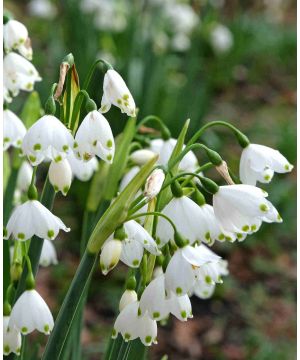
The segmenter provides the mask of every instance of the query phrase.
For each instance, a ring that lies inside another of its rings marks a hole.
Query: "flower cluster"
[[[105,193],[107,209],[94,228],[82,260],[98,258],[102,273],[106,275],[121,262],[130,268],[125,290],[120,300],[119,307],[120,312],[115,322],[112,334],[113,339],[120,334],[126,342],[139,338],[145,346],[157,343],[157,322],[167,318],[172,314],[181,322],[193,317],[190,297],[195,295],[204,300],[212,296],[216,287],[228,273],[227,262],[210,249],[217,242],[228,242],[243,241],[248,236],[258,231],[263,223],[282,222],[282,218],[267,197],[267,192],[256,186],[257,182],[269,184],[275,172],[282,173],[291,171],[293,167],[281,153],[268,147],[251,143],[246,136],[230,124],[219,121],[204,125],[185,146],[184,142],[188,121],[184,126],[178,139],[172,138],[170,132],[159,118],[152,116],[144,118],[136,125],[137,112],[134,99],[122,77],[106,61],[100,60],[105,69],[101,105],[99,111],[86,90],[78,90],[72,109],[75,113],[69,114],[69,118],[56,116],[56,102],[68,96],[66,92],[62,94],[67,71],[74,66],[74,58],[62,61],[59,84],[54,84],[45,107],[45,113],[28,130],[16,115],[6,108],[4,112],[4,150],[14,147],[19,148],[21,163],[16,181],[15,206],[4,228],[4,238],[13,241],[10,251],[11,265],[11,281],[5,294],[4,313],[4,353],[20,353],[22,336],[37,330],[47,335],[55,333],[54,322],[50,309],[35,288],[34,269],[28,248],[29,242],[40,245],[37,265],[46,266],[57,263],[56,251],[52,241],[58,237],[60,231],[71,231],[61,219],[52,213],[50,205],[39,198],[36,186],[37,167],[43,163],[49,163],[48,176],[43,189],[50,188],[53,198],[58,191],[67,196],[74,176],[83,181],[89,180],[98,169],[98,161],[102,161],[99,174],[106,176],[105,170],[110,169],[113,176],[105,184],[116,183],[110,197]],[[27,29],[12,19],[5,23],[4,40],[5,47],[8,68],[15,65],[15,75],[8,71],[5,75],[7,84],[15,84],[6,89],[6,102],[10,101],[28,80],[29,72],[21,68],[19,57],[26,62],[22,55],[31,58]],[[243,148],[240,163],[239,179],[235,176],[233,181],[226,165],[219,154],[197,140],[207,128],[216,125],[223,125],[231,130]],[[114,136],[109,123],[104,114],[109,111],[112,105],[130,117],[128,123],[132,132],[121,134],[121,148],[116,147]],[[220,186],[204,175],[207,169],[215,168],[228,184]],[[159,128],[158,136],[147,136],[146,121],[155,121]],[[196,148],[204,150],[210,162],[201,166],[194,152]],[[13,299],[12,294],[16,283],[22,283],[22,273],[26,279],[23,290]],[[83,98],[86,113],[82,120],[80,114],[80,102]],[[36,70],[31,75],[32,84],[39,79]],[[13,49],[19,51],[21,55],[8,51]],[[68,295],[65,302],[68,309]],[[137,285],[136,273],[140,281]]]

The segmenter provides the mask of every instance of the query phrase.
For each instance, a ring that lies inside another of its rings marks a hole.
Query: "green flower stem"
[[[159,216],[162,217],[168,221],[172,227],[175,233],[176,231],[177,233],[177,229],[174,223],[169,217],[164,214],[157,211],[152,211],[154,212],[149,212],[141,213],[134,215],[129,216],[126,220],[127,221],[136,219],[140,217],[151,215]]]
[[[18,158],[17,151],[18,150],[14,150],[12,162],[12,168],[7,184],[5,191],[3,202],[3,222],[4,226],[6,226],[10,216],[13,206],[13,198],[16,186],[19,169],[21,164]],[[10,241],[6,239],[3,243],[3,293],[5,294],[10,282],[10,253],[9,249],[10,245]]]
[[[78,127],[79,117],[78,115],[80,111],[84,100],[86,101],[90,98],[88,94],[85,90],[80,90],[77,94],[74,102],[72,114],[69,118],[68,128],[69,127],[72,131],[72,133],[74,136]]]
[[[211,122],[206,124],[199,129],[193,136],[189,141],[187,144],[187,146],[192,144],[196,142],[207,129],[214,126],[224,126],[228,128],[233,131],[233,132],[237,138],[240,144],[243,148],[247,146],[250,142],[248,138],[241,131],[231,124],[227,122],[223,121],[213,121]]]
[[[209,149],[206,145],[198,143],[194,143],[186,146],[178,156],[173,159],[170,160],[168,164],[168,168],[170,172],[176,164],[179,163],[188,152],[195,149],[201,149],[205,150],[208,156],[210,152],[216,153],[213,150]]]
[[[112,65],[107,62],[106,61],[102,59],[98,59],[91,67],[84,83],[83,88],[87,90],[89,86],[91,79],[96,68],[99,63],[102,63],[105,67],[106,65],[106,70],[113,69]]]
[[[137,131],[144,125],[148,122],[152,121],[158,124],[158,126],[161,132],[162,136],[164,140],[168,140],[171,136],[170,130],[168,128],[162,121],[160,118],[154,115],[149,115],[141,120],[138,125],[137,127]]]
[[[59,312],[57,319],[56,319],[54,328],[47,343],[45,351],[42,358],[44,360],[60,359],[64,344],[67,339],[72,323],[77,312],[82,298],[83,297],[88,286],[94,269],[97,263],[98,254],[92,254],[87,250],[86,250],[79,265],[70,287]]]
[[[28,256],[30,260],[32,268],[32,272],[35,277],[38,270],[40,256],[43,245],[44,240],[36,236],[33,236],[30,242],[30,246],[28,252]],[[48,177],[47,177],[40,200],[41,203],[46,207],[51,210],[53,205],[53,202],[55,197],[55,193],[53,188],[49,181]],[[16,291],[15,302],[22,293],[25,289],[26,285],[26,280],[28,272],[28,267],[25,265]]]

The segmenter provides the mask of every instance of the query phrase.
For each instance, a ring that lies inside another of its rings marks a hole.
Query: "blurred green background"
[[[202,124],[210,120],[228,120],[245,132],[253,142],[277,148],[295,165],[296,158],[296,2],[285,0],[196,0],[192,1],[158,0],[139,1],[135,0],[67,0],[57,1],[37,0],[4,1],[4,7],[28,27],[34,51],[33,62],[44,80],[35,86],[43,103],[48,96],[51,84],[57,80],[59,65],[63,57],[71,51],[74,55],[76,65],[82,84],[91,64],[100,57],[110,61],[126,80],[140,110],[139,117],[151,114],[159,115],[170,128],[175,138],[186,119],[191,118],[189,137]],[[173,318],[167,325],[159,327],[158,345],[151,347],[149,359],[160,359],[166,353],[170,359],[241,360],[245,359],[268,360],[289,360],[295,358],[296,318],[296,168],[290,175],[275,175],[271,185],[261,186],[269,192],[271,201],[276,205],[284,220],[282,225],[264,224],[258,233],[249,237],[242,243],[215,245],[213,249],[229,261],[230,276],[220,285],[212,299],[204,301],[192,298],[194,318],[183,324]],[[56,314],[78,264],[82,214],[89,184],[75,181],[67,199],[58,196],[54,210],[72,229],[72,233],[55,241],[60,262],[58,266],[40,270],[38,282],[40,291]],[[122,292],[125,272],[116,270],[105,278],[96,271],[90,291],[82,333],[83,352],[81,359],[101,359],[117,311],[118,301]],[[218,151],[237,174],[240,149],[231,135],[221,129],[215,133],[207,132],[204,141]],[[115,135],[123,129],[127,118],[114,109],[107,114]],[[90,88],[90,94],[99,105],[101,101],[103,74],[98,70]],[[14,100],[12,108],[19,113],[28,94],[24,93]],[[31,351],[39,351],[36,344]],[[205,160],[199,154],[200,162]]]

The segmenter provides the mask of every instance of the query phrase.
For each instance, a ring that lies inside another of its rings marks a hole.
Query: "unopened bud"
[[[11,280],[14,282],[18,281],[20,278],[22,274],[22,267],[20,263],[18,262],[13,262],[13,263],[10,268],[10,272]]]
[[[119,310],[120,312],[128,305],[136,301],[137,301],[137,294],[135,290],[128,290],[127,288],[123,294],[120,300],[119,305]]]
[[[66,195],[71,185],[72,179],[72,171],[69,163],[67,159],[64,159],[59,162],[52,161],[49,168],[49,180],[53,187],[56,192],[61,191],[63,195]]]
[[[122,242],[119,240],[113,239],[108,241],[104,244],[104,245],[101,252],[100,259],[100,267],[102,271],[103,274],[105,275],[115,267],[119,261],[121,255],[122,247]]]
[[[156,155],[153,151],[146,149],[139,149],[141,150],[134,151],[130,156],[130,160],[135,164],[141,166],[148,162],[151,159]]]
[[[162,186],[165,179],[165,175],[162,169],[155,169],[147,179],[146,182],[145,186],[144,195],[146,198],[150,200],[154,198],[160,191]]]

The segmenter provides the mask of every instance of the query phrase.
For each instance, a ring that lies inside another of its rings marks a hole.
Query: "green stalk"
[[[240,144],[243,148],[247,146],[250,142],[248,138],[239,130],[236,127],[229,123],[224,121],[213,121],[206,124],[199,129],[193,136],[189,141],[187,144],[187,146],[192,144],[196,142],[207,129],[214,126],[223,126],[228,128],[233,132],[237,139]]]
[[[3,221],[5,227],[7,223],[13,206],[13,198],[16,185],[19,168],[13,167],[10,175],[8,181],[3,201]],[[6,239],[3,243],[3,294],[5,294],[10,282],[10,251],[9,253],[10,241]]]

